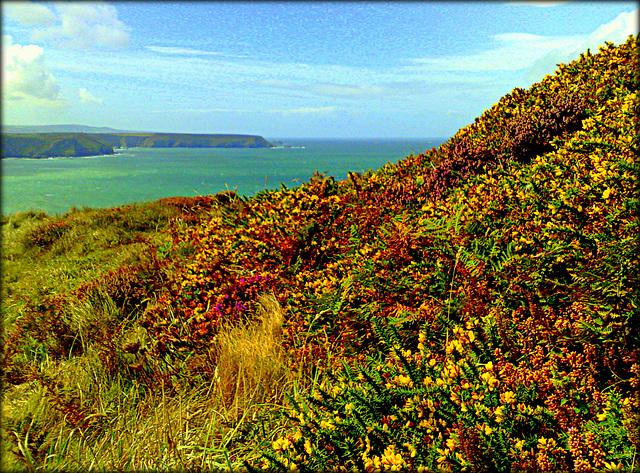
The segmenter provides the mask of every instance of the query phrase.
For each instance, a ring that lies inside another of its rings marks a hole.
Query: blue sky
[[[134,130],[192,133],[249,133],[271,138],[296,137],[445,137],[453,134],[516,87],[526,88],[555,71],[557,63],[572,61],[588,48],[595,52],[606,40],[618,44],[639,31],[637,2],[579,2],[575,1],[507,2],[344,2],[110,2],[2,2],[3,36],[2,112],[4,124],[37,125],[69,123]]]

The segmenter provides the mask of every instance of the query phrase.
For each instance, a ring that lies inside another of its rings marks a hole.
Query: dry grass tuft
[[[261,295],[258,300],[260,306],[256,321],[240,327],[231,327],[222,331],[218,337],[217,356],[217,377],[220,391],[227,407],[239,414],[249,404],[273,401],[282,394],[277,387],[281,387],[286,376],[284,357],[281,347],[280,336],[282,330],[283,314],[281,306],[273,295]]]

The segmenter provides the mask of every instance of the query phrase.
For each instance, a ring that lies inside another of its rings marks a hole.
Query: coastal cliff
[[[38,158],[61,157],[78,157],[114,154],[114,148],[127,147],[141,147],[154,148],[177,147],[202,148],[216,147],[229,148],[257,148],[272,147],[273,145],[262,137],[254,135],[206,134],[143,133],[11,133],[2,135],[2,158]]]
[[[113,146],[103,140],[97,138],[93,135],[87,135],[80,133],[31,133],[27,134],[2,134],[1,158],[38,158],[61,157],[79,157],[114,154]]]
[[[189,134],[167,133],[107,133],[105,134],[95,134],[91,136],[104,141],[115,147],[146,147],[153,148],[176,147],[204,148],[213,147],[236,148],[246,148],[244,147],[257,148],[270,147],[273,145],[261,136],[251,135],[219,134]]]

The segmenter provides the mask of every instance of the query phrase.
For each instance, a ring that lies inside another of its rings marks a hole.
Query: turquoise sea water
[[[86,158],[22,159],[2,159],[2,214],[7,215],[18,211],[43,210],[52,214],[68,212],[72,206],[102,208],[151,201],[170,196],[190,196],[214,194],[227,188],[244,195],[253,195],[261,190],[279,188],[281,183],[293,187],[308,180],[315,170],[344,180],[348,171],[359,172],[378,169],[387,162],[395,162],[411,154],[417,154],[442,143],[447,139],[430,138],[420,139],[293,139],[280,139],[292,148],[225,149],[221,148],[136,148],[124,150],[115,155]]]

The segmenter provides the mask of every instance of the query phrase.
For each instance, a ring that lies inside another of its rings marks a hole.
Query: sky
[[[219,2],[2,2],[2,120],[5,125],[77,124],[140,131],[187,133],[224,133],[255,134],[270,138],[359,138],[450,137],[516,87],[527,88],[589,48],[594,52],[607,41],[620,44],[639,32],[637,2],[519,1],[464,2]]]

